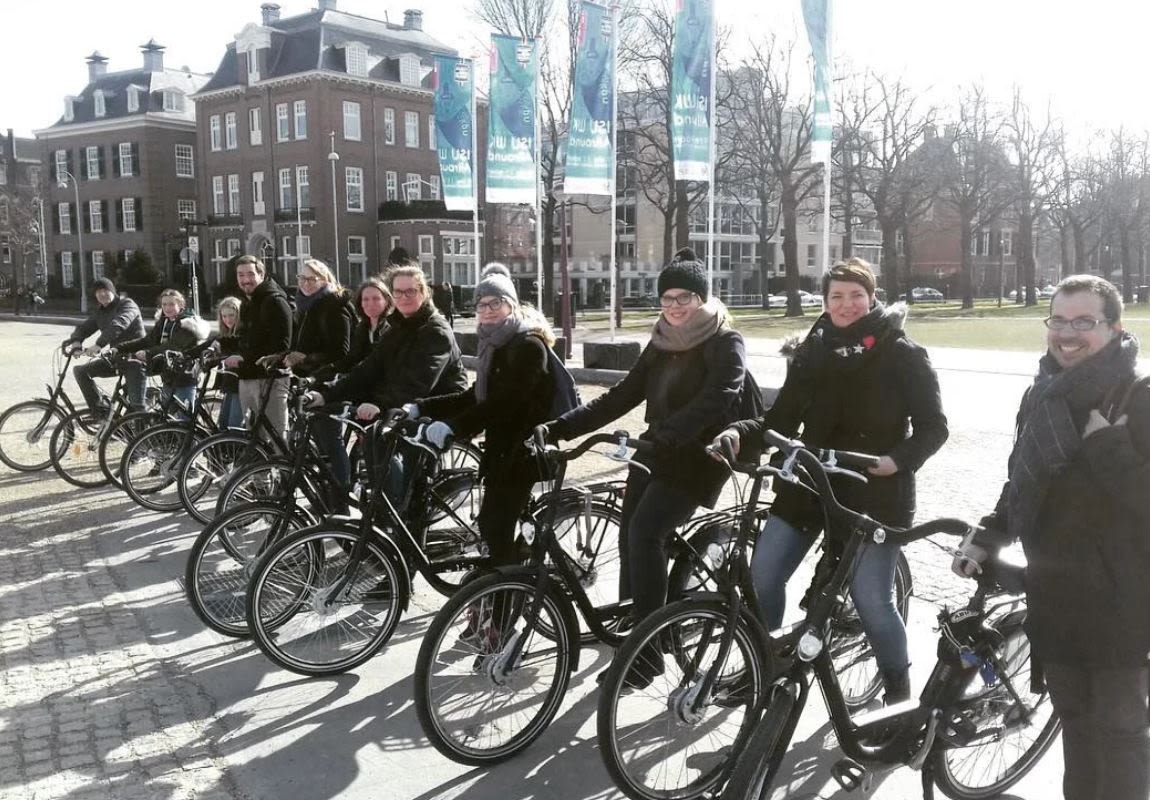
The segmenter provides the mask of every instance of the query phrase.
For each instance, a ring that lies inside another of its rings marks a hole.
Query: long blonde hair
[[[219,329],[219,335],[222,337],[233,337],[237,336],[241,318],[241,301],[237,298],[233,296],[226,296],[217,304],[217,322]],[[222,314],[225,310],[234,312],[235,318],[235,323],[226,330],[222,320]]]
[[[337,294],[343,294],[344,290],[334,273],[327,264],[317,259],[309,259],[304,261],[302,266],[310,270],[314,273],[325,283],[331,286],[333,292]]]
[[[532,334],[539,336],[549,347],[553,347],[557,341],[550,323],[542,313],[531,305],[512,301],[511,298],[505,298],[512,306],[512,315],[524,323]]]

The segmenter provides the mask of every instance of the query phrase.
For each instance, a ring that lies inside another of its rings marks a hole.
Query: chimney
[[[422,31],[422,11],[414,9],[410,9],[404,11],[404,23],[403,27],[405,30]]]
[[[100,51],[94,51],[86,60],[88,67],[88,72],[89,82],[95,81],[99,77],[104,75],[107,70],[107,63],[108,59],[98,52]]]
[[[261,5],[262,26],[269,26],[279,21],[280,17],[281,8],[278,4],[269,2]]]
[[[164,67],[163,62],[163,52],[165,48],[154,41],[154,39],[149,39],[151,40],[140,48],[143,54],[143,66],[146,71],[153,72],[163,71]]]
[[[318,9],[322,11],[337,11],[337,0],[318,0]]]

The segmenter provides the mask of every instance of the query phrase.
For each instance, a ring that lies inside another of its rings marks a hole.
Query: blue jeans
[[[220,408],[217,424],[221,431],[236,428],[242,428],[244,424],[244,414],[237,392],[228,392],[223,395],[223,399]]]
[[[894,587],[894,577],[899,548],[893,545],[868,543],[863,548],[854,573],[850,591],[863,628],[874,650],[880,670],[899,671],[907,668],[909,660],[905,627],[897,609]],[[786,583],[793,574],[814,542],[814,537],[802,533],[789,523],[778,516],[771,516],[764,526],[754,549],[751,566],[753,581],[760,609],[770,631],[781,627],[786,604]]]
[[[178,387],[174,387],[164,383],[161,395],[163,402],[167,402],[169,398],[173,396],[182,401],[186,409],[186,412],[175,411],[181,419],[186,419],[188,414],[194,414],[194,410],[197,392],[197,387],[194,385]]]

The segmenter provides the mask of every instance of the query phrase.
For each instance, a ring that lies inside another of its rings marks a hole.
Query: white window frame
[[[807,244],[806,265],[809,269],[815,267],[817,263],[817,245],[813,244]]]
[[[404,117],[405,123],[405,147],[410,148],[419,148],[419,111],[405,111]]]
[[[248,112],[249,132],[249,144],[252,146],[258,146],[262,145],[262,124],[260,111],[260,107],[251,107]]]
[[[310,197],[310,180],[309,167],[306,165],[297,165],[295,177],[296,183],[296,190],[295,195],[297,206],[301,208],[311,208]],[[308,203],[303,202],[303,196],[306,191]]]
[[[394,145],[396,142],[396,131],[395,108],[384,108],[384,143],[387,145]]]
[[[435,151],[437,147],[436,116],[434,113],[428,113],[428,149]]]
[[[217,239],[213,241],[213,262],[221,262],[226,260],[226,244],[224,239]]]
[[[1009,230],[1000,230],[1000,245],[1001,253],[1004,257],[1013,255],[1013,232]]]
[[[247,74],[248,84],[254,84],[260,80],[260,75],[258,57],[258,50],[253,47],[246,51],[247,59]]]
[[[342,102],[343,124],[343,139],[350,141],[362,141],[362,127],[361,104],[356,101],[345,100]]]
[[[241,212],[241,201],[239,178],[239,174],[227,174],[228,210],[229,215],[239,215]]]
[[[367,47],[360,43],[352,42],[345,45],[345,57],[347,72],[350,76],[365,77],[368,75],[367,56]]]
[[[389,201],[399,200],[398,175],[396,171],[387,171],[385,178],[385,199]]]
[[[237,149],[238,145],[237,128],[237,116],[235,111],[226,113],[224,118],[225,140],[225,148],[229,150]]]
[[[72,235],[70,205],[70,203],[65,202],[57,203],[57,211],[59,219],[59,228],[62,235]]]
[[[212,152],[222,151],[222,146],[221,121],[219,115],[212,115],[209,119],[210,148]]]
[[[298,242],[297,255],[301,260],[305,260],[311,257],[312,253],[311,248],[310,235],[296,236]]]
[[[237,238],[230,238],[226,240],[226,257],[229,258],[241,254],[241,241]]]
[[[279,181],[278,179],[280,207],[284,209],[295,207],[295,198],[292,172],[292,168],[283,168],[279,170]]]
[[[347,239],[347,256],[349,262],[366,262],[366,237],[362,236],[349,236]]]
[[[74,270],[73,257],[72,251],[61,251],[61,275],[62,283],[65,288],[71,288],[74,283],[73,268]]]
[[[106,107],[106,99],[103,90],[95,90],[93,93],[93,106],[94,116],[101,118],[105,116],[107,112]]]
[[[183,113],[186,109],[185,97],[183,93],[174,89],[163,90],[162,96],[163,110],[166,112]]]
[[[422,176],[418,173],[407,173],[404,185],[404,201],[417,200],[422,200]]]
[[[194,157],[194,149],[192,145],[182,144],[175,144],[175,162],[176,176],[182,178],[195,178]],[[181,171],[181,167],[186,168],[186,171]]]
[[[288,103],[278,103],[276,106],[276,121],[277,141],[282,142],[290,140],[290,113]]]
[[[364,212],[364,171],[361,167],[345,167],[345,193],[346,211],[351,212]],[[356,201],[353,203],[353,189],[356,190]]]
[[[264,173],[261,171],[256,171],[251,173],[251,181],[253,208],[253,213],[256,217],[265,215],[264,184]]]
[[[429,181],[430,185],[429,189],[430,199],[435,200],[441,200],[441,190],[440,175],[431,175]]]
[[[399,57],[400,65],[400,83],[405,85],[416,86],[420,85],[420,61],[419,57],[411,54],[404,54]]]
[[[104,277],[105,267],[106,267],[104,251],[100,250],[93,250],[91,254],[92,278],[95,280]]]
[[[221,217],[224,213],[226,198],[224,186],[224,176],[213,176],[212,180],[213,214]]]
[[[293,106],[294,134],[296,140],[307,140],[307,109],[306,100],[295,100]]]
[[[137,87],[129,86],[127,90],[127,109],[129,113],[135,113],[139,111],[139,91]]]
[[[132,144],[127,142],[118,144],[118,152],[119,170],[121,176],[133,176],[136,174],[132,148]]]
[[[136,207],[135,198],[122,198],[120,202],[121,204],[121,220],[123,232],[134,232],[137,230]]]
[[[196,217],[196,200],[192,199],[177,199],[177,218],[181,220],[194,220]]]
[[[89,146],[85,148],[85,166],[86,176],[88,180],[97,180],[101,177],[100,173],[99,150],[98,146]]]
[[[63,176],[64,172],[67,171],[67,150],[60,149],[54,152],[55,181],[60,184],[65,180]]]
[[[293,236],[283,236],[281,242],[280,258],[284,260],[293,260],[297,257],[293,252]]]
[[[417,239],[417,256],[434,256],[434,235],[420,234]]]
[[[104,233],[104,225],[102,201],[98,200],[92,200],[88,202],[89,226],[91,233]]]

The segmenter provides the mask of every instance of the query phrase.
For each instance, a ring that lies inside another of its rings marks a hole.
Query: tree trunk
[[[1074,273],[1074,254],[1071,240],[1072,236],[1069,224],[1066,224],[1059,227],[1059,240],[1061,264],[1060,274],[1062,278]]]
[[[780,199],[780,209],[783,221],[783,248],[785,268],[785,285],[787,296],[786,317],[804,316],[799,295],[799,272],[797,226],[798,206],[793,187],[784,186]]]
[[[556,203],[553,197],[547,192],[542,203],[541,218],[536,227],[537,234],[543,236],[541,246],[543,266],[543,289],[542,293],[543,307],[540,311],[546,316],[552,319],[556,325],[561,324],[555,299],[554,265],[556,260],[556,250],[554,242],[555,234],[555,219]]]
[[[687,181],[676,181],[674,190],[676,194],[675,201],[675,249],[677,250],[688,246],[690,239],[688,185]]]
[[[1073,271],[1065,274],[1074,274],[1087,271],[1088,267],[1087,262],[1088,261],[1084,227],[1076,220],[1071,221],[1073,235],[1074,255]]]
[[[903,247],[902,270],[901,274],[904,278],[907,285],[907,289],[908,301],[913,302],[913,296],[912,291],[917,282],[914,272],[913,247],[910,235],[909,225],[904,219],[901,229],[903,240]]]
[[[962,301],[962,309],[970,309],[974,307],[974,301],[972,275],[972,257],[970,251],[970,243],[973,230],[973,221],[967,216],[960,213],[960,248],[961,256],[960,260],[959,291]]]
[[[889,302],[895,302],[898,298],[901,291],[900,286],[897,249],[896,244],[898,229],[897,221],[889,217],[879,217],[879,223],[882,234],[882,282]],[[912,298],[908,296],[908,302],[913,302]]]
[[[1122,277],[1122,285],[1123,299],[1125,303],[1132,303],[1134,299],[1134,254],[1131,239],[1131,232],[1128,225],[1124,224],[1119,228],[1120,236],[1120,250]]]
[[[1037,302],[1036,281],[1036,273],[1033,232],[1034,220],[1032,211],[1028,207],[1018,214],[1018,252],[1016,256],[1020,274],[1018,291],[1021,296],[1025,286],[1025,306],[1035,306]]]
[[[769,283],[770,265],[768,258],[769,244],[773,231],[768,229],[766,224],[768,213],[769,197],[766,192],[760,191],[758,197],[760,204],[760,213],[759,222],[756,228],[758,236],[758,247],[759,279],[761,299],[761,307],[765,310],[769,309]]]

